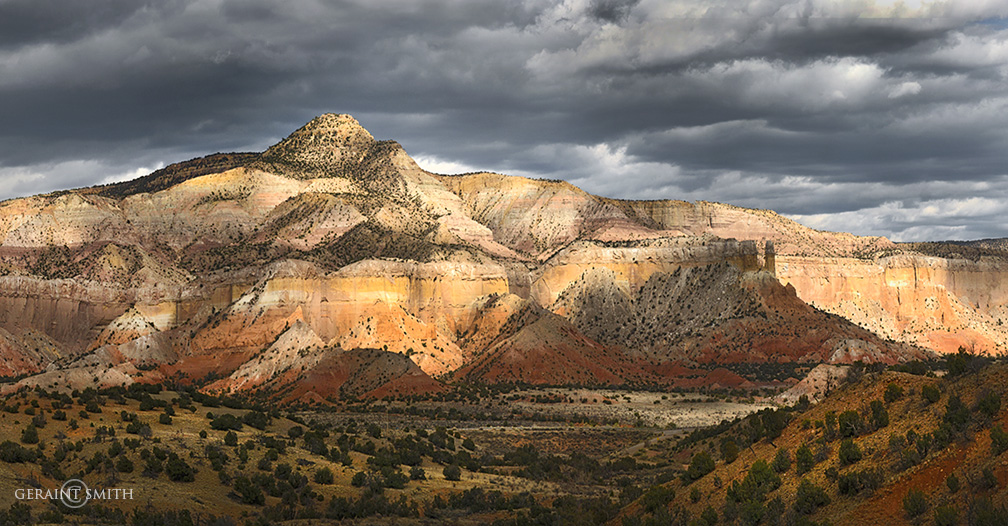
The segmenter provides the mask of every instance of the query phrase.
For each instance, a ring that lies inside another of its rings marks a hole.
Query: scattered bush
[[[316,484],[327,485],[334,483],[334,476],[332,471],[327,467],[323,467],[316,470],[313,478]]]
[[[263,412],[259,411],[250,411],[243,416],[242,421],[245,424],[259,430],[265,430],[269,423],[269,416]],[[240,426],[236,429],[240,429]]]
[[[796,450],[795,459],[797,473],[800,475],[807,473],[814,467],[815,463],[814,457],[811,451],[807,445],[804,444]]]
[[[831,500],[826,493],[824,489],[811,482],[803,478],[798,487],[795,500],[793,507],[798,512],[807,515],[814,513],[818,508],[829,504]]]
[[[953,506],[945,504],[936,508],[935,513],[935,526],[956,526],[959,522],[957,510]]]
[[[922,397],[926,404],[930,405],[939,401],[941,396],[941,392],[936,384],[928,384],[922,387]]]
[[[35,451],[27,449],[20,445],[8,440],[0,444],[0,460],[9,463],[17,463],[34,462],[37,457]]]
[[[839,451],[838,453],[841,464],[845,466],[853,464],[862,459],[862,453],[860,449],[852,439],[848,438],[843,440],[840,445]]]
[[[730,437],[724,437],[720,443],[720,452],[722,459],[726,464],[730,464],[736,460],[739,453],[739,449],[738,445],[734,439]]]
[[[659,485],[650,488],[640,499],[641,505],[647,513],[654,513],[660,509],[666,509],[674,497],[674,492],[672,488]]]
[[[952,472],[946,479],[945,483],[951,493],[955,493],[959,491],[961,485],[960,481],[956,475]]]
[[[981,471],[981,475],[979,481],[979,485],[982,489],[986,489],[988,490],[997,488],[998,482],[996,477],[992,472],[991,468],[987,467]]]
[[[998,393],[991,391],[987,391],[979,396],[976,403],[977,410],[989,420],[994,418],[997,415],[1001,408],[1001,398]]]
[[[243,475],[240,475],[234,479],[233,488],[239,500],[246,504],[257,505],[261,505],[265,504],[265,497],[259,486],[247,477]]]
[[[992,449],[995,455],[999,455],[1008,449],[1008,432],[1006,432],[999,426],[994,426],[990,432],[992,447]]]
[[[889,416],[885,407],[881,401],[875,400],[870,403],[871,421],[872,429],[877,430],[889,426]]]
[[[230,414],[223,414],[213,418],[210,424],[210,427],[215,430],[241,430],[242,426],[242,422],[236,417]]]
[[[692,459],[690,465],[687,470],[683,475],[683,480],[687,483],[697,480],[709,473],[715,470],[715,464],[713,460],[706,451],[702,451],[695,454]]]
[[[791,461],[790,455],[787,449],[782,447],[777,452],[771,466],[776,473],[786,473],[790,467]]]
[[[943,424],[947,425],[951,431],[961,434],[965,432],[970,420],[970,410],[961,400],[958,395],[951,395],[947,403],[945,415],[943,417]]]
[[[863,427],[863,423],[860,415],[857,411],[851,410],[847,410],[840,414],[838,418],[838,428],[841,436],[846,437],[854,437],[861,433]]]
[[[176,482],[193,482],[195,479],[195,470],[187,463],[173,452],[165,465],[165,471],[170,480]]]
[[[885,391],[884,395],[884,399],[886,403],[890,403],[894,402],[898,400],[903,397],[904,392],[903,388],[897,384],[893,383],[889,383]]]
[[[869,469],[861,471],[852,471],[843,475],[839,476],[837,481],[840,494],[845,495],[856,495],[862,491],[873,492],[881,486],[883,480],[882,471],[875,469]]]
[[[22,432],[21,436],[20,441],[25,444],[36,444],[39,442],[39,438],[37,430],[34,425],[28,425]]]
[[[912,519],[919,516],[925,512],[927,508],[927,500],[923,491],[912,487],[907,493],[903,500],[903,507],[908,517]]]
[[[124,473],[132,473],[134,470],[134,463],[125,455],[121,455],[115,465],[117,471]]]
[[[453,481],[459,481],[461,477],[461,471],[460,467],[456,464],[450,464],[443,469],[443,475],[446,480]]]

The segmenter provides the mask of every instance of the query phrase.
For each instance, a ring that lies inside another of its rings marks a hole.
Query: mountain
[[[85,385],[173,379],[224,391],[268,391],[287,399],[443,390],[440,381],[604,384],[751,385],[750,379],[717,367],[734,364],[798,364],[905,361],[963,347],[1003,351],[1008,335],[1002,324],[1008,302],[1008,260],[990,251],[969,259],[883,239],[811,230],[772,212],[704,202],[618,200],[594,196],[570,184],[489,173],[443,175],[426,172],[394,141],[378,141],[351,116],[328,114],[316,118],[263,153],[218,154],[170,166],[134,181],[0,202],[0,364],[23,385]]]

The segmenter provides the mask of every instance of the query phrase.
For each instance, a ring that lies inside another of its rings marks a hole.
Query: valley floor
[[[1008,365],[961,354],[943,362],[891,370],[858,371],[815,406],[802,399],[794,408],[777,408],[760,399],[727,395],[575,388],[463,387],[447,393],[390,400],[364,400],[288,411],[254,401],[215,397],[191,390],[139,385],[102,391],[53,392],[23,389],[0,402],[0,524],[129,524],[133,525],[316,524],[473,524],[501,526],[531,524],[693,525],[932,524],[1004,524],[1008,483],[1008,413],[1000,403],[1008,386]],[[57,501],[22,499],[27,489],[57,489],[68,479],[80,479],[91,488],[130,488],[132,500],[93,500],[76,509]],[[937,365],[948,371],[944,376],[932,374]]]

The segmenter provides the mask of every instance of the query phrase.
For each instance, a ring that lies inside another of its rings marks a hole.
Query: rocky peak
[[[339,114],[327,113],[316,117],[294,132],[291,136],[306,135],[334,140],[341,140],[348,143],[355,142],[372,143],[374,138],[353,116],[346,114]]]
[[[357,163],[376,141],[370,133],[359,124],[351,115],[326,113],[315,118],[269,149],[262,156],[263,160],[272,163],[281,163],[295,169],[309,171],[329,169],[351,163]]]

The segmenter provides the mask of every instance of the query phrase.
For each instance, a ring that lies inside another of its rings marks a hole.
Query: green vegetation
[[[905,479],[901,471],[947,459],[945,449],[967,447],[990,434],[990,454],[948,476],[939,491],[921,495],[897,487],[906,506],[897,513],[929,524],[982,524],[982,517],[999,517],[1002,491],[995,457],[1008,450],[1008,434],[1001,429],[1003,388],[967,364],[959,376],[931,379],[865,368],[862,379],[837,388],[836,400],[758,412],[683,436],[647,426],[567,426],[569,419],[529,436],[515,432],[503,440],[493,432],[458,425],[493,406],[485,402],[489,388],[468,387],[435,396],[350,400],[327,406],[273,407],[257,401],[211,396],[175,384],[169,392],[156,386],[60,393],[21,390],[1,402],[8,430],[0,442],[0,467],[36,474],[44,483],[80,474],[91,480],[114,479],[146,488],[148,484],[206,495],[206,504],[192,504],[205,518],[217,509],[240,510],[249,524],[398,517],[440,522],[472,516],[489,524],[637,524],[821,524],[839,510],[859,509],[871,496]],[[553,394],[528,395],[498,387],[492,399],[546,406],[559,403]],[[42,506],[30,509],[32,522],[50,511],[66,514],[55,523],[84,522],[84,517]],[[179,512],[145,510],[156,521]],[[922,398],[927,386],[941,394],[934,402]],[[615,407],[629,400],[629,395],[608,395]],[[72,434],[69,417],[83,414]],[[519,446],[507,444],[517,436],[525,441]],[[591,493],[600,487],[611,489],[607,494]],[[108,523],[121,517],[112,509]],[[502,417],[527,418],[521,412]],[[673,405],[667,396],[658,403]]]
[[[797,490],[794,505],[794,509],[798,512],[807,515],[814,513],[819,508],[828,505],[831,501],[824,489],[805,479],[802,479]]]
[[[923,491],[916,488],[911,488],[907,493],[903,500],[903,507],[908,517],[913,518],[917,517],[924,513],[927,509],[927,498]]]

